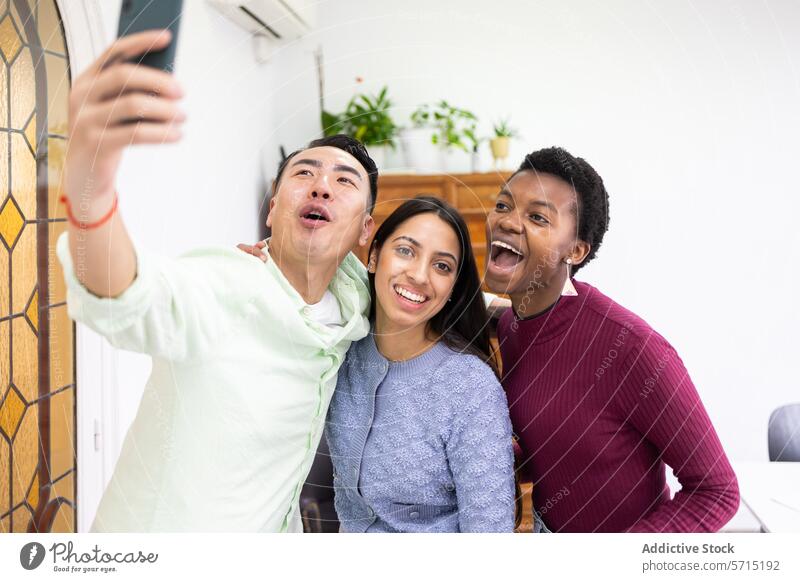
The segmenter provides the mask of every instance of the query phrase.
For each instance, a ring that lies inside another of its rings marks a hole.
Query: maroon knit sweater
[[[519,438],[522,474],[534,482],[534,505],[550,530],[564,532],[705,532],[719,530],[735,513],[739,504],[738,482],[697,392],[675,350],[643,320],[587,284],[575,281],[578,296],[562,296],[551,310],[527,320],[518,320],[511,309],[501,318],[498,328],[504,379],[513,426]],[[683,488],[671,500],[665,477],[665,463],[673,469]]]

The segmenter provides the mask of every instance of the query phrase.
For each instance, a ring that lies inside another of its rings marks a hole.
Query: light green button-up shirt
[[[126,436],[118,462],[92,527],[93,531],[301,531],[297,497],[313,461],[340,366],[351,343],[368,334],[369,294],[364,267],[352,253],[344,260],[329,287],[339,303],[345,326],[326,327],[309,318],[304,301],[271,260],[265,263],[238,250],[219,248],[200,249],[176,259],[165,259],[137,249],[138,269],[134,283],[117,299],[99,298],[87,291],[75,278],[66,233],[58,241],[57,252],[65,271],[69,316],[105,336],[116,347],[152,355],[154,365],[135,419]]]

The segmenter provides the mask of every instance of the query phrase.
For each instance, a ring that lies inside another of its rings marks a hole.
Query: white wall
[[[402,122],[419,103],[445,98],[480,115],[486,133],[492,120],[509,114],[524,138],[514,144],[511,159],[518,164],[526,151],[557,144],[590,161],[604,178],[611,197],[612,227],[596,261],[579,275],[641,315],[675,345],[689,369],[730,456],[737,460],[766,460],[766,426],[769,412],[780,404],[800,400],[800,384],[794,369],[800,311],[793,304],[800,258],[797,222],[800,206],[794,165],[800,154],[800,6],[793,0],[699,0],[513,1],[445,0],[371,1],[342,0],[321,3],[317,38],[325,49],[327,108],[340,110],[355,90],[375,91],[387,83],[396,102],[396,118]],[[316,93],[278,94],[279,100],[305,115],[315,112]],[[295,75],[313,74],[311,59]],[[355,76],[364,77],[364,85],[355,86]]]

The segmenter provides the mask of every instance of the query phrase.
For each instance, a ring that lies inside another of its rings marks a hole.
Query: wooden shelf
[[[497,195],[511,174],[510,172],[492,172],[486,173],[425,175],[419,174],[390,174],[379,177],[378,196],[373,214],[377,228],[403,201],[423,194],[435,196],[447,202],[459,210],[468,226],[472,244],[479,270],[482,274],[485,266],[486,246],[485,225],[486,215],[493,206]],[[366,263],[366,249],[358,253],[359,258]]]

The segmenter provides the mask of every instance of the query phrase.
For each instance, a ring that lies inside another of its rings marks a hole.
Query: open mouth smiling
[[[518,249],[510,244],[503,241],[496,240],[491,243],[490,256],[490,262],[501,270],[509,270],[515,268],[524,258],[524,254]]]
[[[420,305],[426,302],[429,298],[426,296],[412,291],[406,288],[399,285],[394,285],[393,288],[396,294],[410,302]]]

